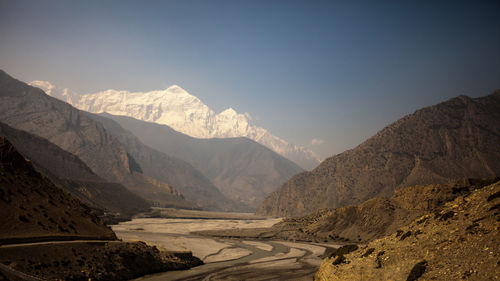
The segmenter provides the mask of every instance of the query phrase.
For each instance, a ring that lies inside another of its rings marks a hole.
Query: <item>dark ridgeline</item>
[[[130,190],[144,198],[152,204],[158,204],[162,206],[174,206],[190,208],[197,207],[192,203],[186,201],[180,193],[169,185],[144,175],[141,168],[127,152],[124,146],[106,131],[102,125],[70,105],[47,95],[41,90],[30,86],[11,77],[4,72],[0,70],[0,121],[14,128],[23,130],[46,139],[60,148],[73,154],[83,161],[94,173],[108,181],[122,184]],[[92,188],[100,189],[97,185]],[[143,202],[137,202],[140,206]]]
[[[466,178],[493,178],[500,175],[500,90],[479,99],[460,96],[434,106],[427,107],[406,116],[385,128],[357,147],[327,159],[311,172],[304,172],[296,175],[265,199],[257,209],[257,215],[296,216],[308,214],[322,208],[334,208],[359,203],[377,196],[391,196],[395,189],[420,184],[445,183],[451,179]]]
[[[186,161],[202,173],[229,198],[241,204],[245,204],[253,209],[270,193],[292,176],[302,171],[299,166],[262,145],[247,138],[227,138],[197,139],[178,132],[168,126],[139,120],[129,117],[100,114],[117,122],[125,129],[137,136],[144,144],[164,153]],[[154,169],[149,169],[145,173],[153,177],[161,177]],[[180,190],[187,196],[191,191],[184,189]],[[104,126],[114,134],[114,130]],[[142,164],[147,165],[139,160]]]

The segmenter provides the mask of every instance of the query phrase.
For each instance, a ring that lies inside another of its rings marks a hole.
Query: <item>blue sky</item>
[[[216,111],[231,107],[242,113],[248,111],[254,118],[254,122],[280,137],[298,144],[307,145],[323,157],[330,156],[357,145],[393,121],[424,106],[431,105],[461,94],[477,97],[485,95],[500,87],[500,1],[494,1],[214,1],[0,1],[0,68],[22,81],[43,80],[84,93],[108,89],[136,90],[143,91],[164,88],[172,84],[180,85]],[[311,145],[312,138],[325,141]]]

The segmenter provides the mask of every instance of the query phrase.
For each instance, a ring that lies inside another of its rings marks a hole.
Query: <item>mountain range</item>
[[[110,114],[132,117],[136,119],[167,125],[180,132],[196,138],[223,138],[246,137],[263,145],[298,164],[303,168],[308,170],[317,166],[321,159],[312,151],[304,147],[292,144],[274,135],[262,128],[251,124],[251,118],[249,114],[239,114],[233,108],[229,108],[217,114],[200,100],[177,85],[172,86],[166,89],[146,92],[134,92],[111,90],[81,95],[66,88],[60,88],[46,81],[34,81],[29,84],[44,90],[47,94],[69,103],[82,110],[94,113],[106,112]]]
[[[436,105],[424,108],[404,117],[385,128],[355,148],[324,160],[315,170],[303,172],[293,177],[265,199],[257,209],[258,215],[295,216],[308,214],[322,208],[335,208],[353,204],[357,204],[377,196],[389,197],[398,188],[420,184],[444,183],[452,179],[471,177],[476,178],[493,178],[500,174],[500,90],[480,98],[470,98],[466,96],[460,96]]]
[[[4,134],[8,137],[16,136],[15,140],[24,154],[37,163],[36,168],[88,204],[102,210],[125,213],[124,204],[117,204],[113,200],[123,201],[121,187],[125,187],[146,200],[149,205],[157,206],[226,211],[254,211],[260,201],[282,183],[302,170],[299,166],[262,145],[247,138],[199,139],[190,137],[174,130],[168,126],[106,114],[97,115],[79,110],[66,103],[47,95],[41,90],[14,79],[3,72],[0,81],[0,121],[5,124]],[[78,165],[60,160],[64,152],[81,161]],[[55,151],[61,149],[55,154],[43,153],[39,151]],[[14,129],[25,131],[21,133],[13,133]],[[111,196],[98,196],[94,193],[106,194]],[[113,198],[112,192],[117,192],[117,198]],[[34,136],[46,139],[45,143]],[[47,146],[51,149],[38,149]],[[88,177],[85,172],[93,174]]]

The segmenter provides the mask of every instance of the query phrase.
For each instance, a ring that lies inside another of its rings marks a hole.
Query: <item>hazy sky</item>
[[[477,97],[485,95],[500,87],[500,1],[271,1],[207,1],[38,1],[0,0],[0,68],[22,81],[46,80],[81,93],[110,89],[147,91],[178,84],[218,112],[231,106],[241,113],[247,112],[254,117],[254,123],[289,141],[309,147],[325,158],[357,145],[390,123],[419,108],[437,103],[461,94]]]

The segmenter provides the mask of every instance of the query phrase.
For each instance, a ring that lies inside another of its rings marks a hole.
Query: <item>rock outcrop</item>
[[[499,255],[500,251],[500,182],[478,189],[465,196],[461,196],[453,201],[446,203],[444,208],[439,212],[427,214],[415,220],[407,226],[401,228],[388,236],[357,247],[352,248],[350,253],[335,253],[324,261],[315,276],[315,280],[447,280],[498,280],[500,275]]]
[[[451,179],[466,178],[492,178],[500,174],[500,90],[490,95],[474,99],[464,96],[454,98],[442,103],[419,110],[388,126],[357,147],[327,159],[311,172],[304,172],[294,176],[263,201],[256,211],[258,215],[292,216],[304,215],[322,208],[335,208],[359,203],[378,196],[389,196],[398,188],[420,184],[445,183]]]

